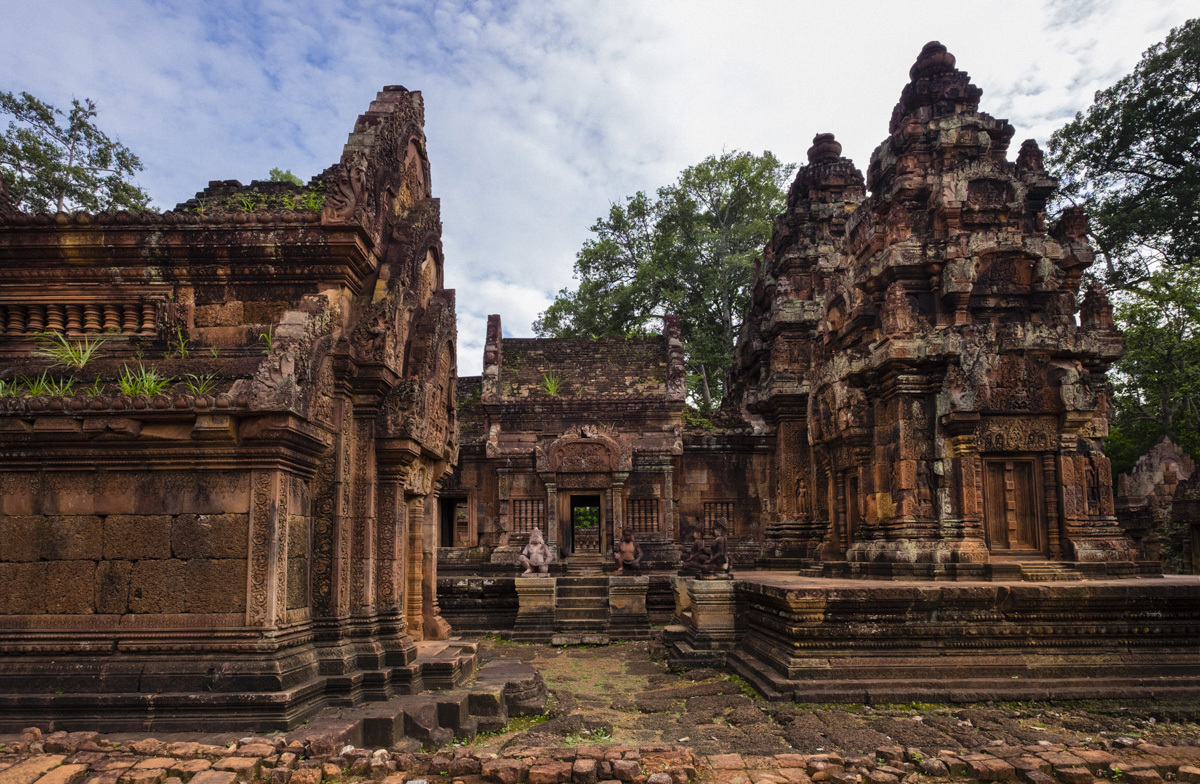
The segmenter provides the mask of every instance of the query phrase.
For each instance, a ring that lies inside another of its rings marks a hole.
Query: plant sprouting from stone
[[[81,340],[70,340],[59,332],[46,332],[37,337],[38,344],[33,353],[37,356],[52,360],[55,366],[83,369],[94,357],[105,340],[85,337]]]
[[[264,355],[269,355],[274,347],[275,341],[273,327],[269,326],[266,332],[260,334],[257,342],[261,349]]]
[[[551,371],[543,374],[541,385],[541,389],[548,395],[553,397],[558,395],[561,389],[562,379],[556,372]]]
[[[92,384],[86,387],[84,387],[82,391],[92,397],[98,397],[102,395],[106,385],[101,380],[99,376],[97,376]]]
[[[171,378],[162,376],[154,369],[139,365],[135,371],[126,364],[117,382],[122,394],[131,397],[144,396],[148,397],[162,393],[172,382]]]
[[[203,395],[208,394],[216,388],[217,384],[216,374],[197,375],[188,373],[186,374],[184,384],[191,394],[196,395]]]
[[[22,380],[12,379],[14,380],[0,380],[0,397],[21,397],[25,390],[25,386]]]
[[[43,372],[38,378],[24,378],[21,382],[25,390],[24,394],[35,397],[44,396],[70,396],[74,383],[74,379],[60,379],[50,376],[48,372]]]
[[[168,357],[177,356],[181,359],[186,359],[189,352],[190,341],[185,335],[182,326],[176,326],[173,338],[168,343],[170,350],[167,355]]]

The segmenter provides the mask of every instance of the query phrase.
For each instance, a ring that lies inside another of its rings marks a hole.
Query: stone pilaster
[[[512,635],[514,640],[537,642],[548,642],[554,634],[557,579],[550,577],[517,577],[514,581],[518,596],[519,608]]]

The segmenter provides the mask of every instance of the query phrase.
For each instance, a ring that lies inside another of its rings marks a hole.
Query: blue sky
[[[532,320],[571,279],[573,259],[595,219],[622,197],[668,183],[684,168],[724,149],[770,150],[786,161],[801,162],[815,132],[833,132],[862,170],[880,141],[911,64],[926,41],[941,40],[984,92],[981,108],[1016,125],[1015,144],[1031,136],[1040,142],[1135,65],[1142,51],[1197,11],[1195,0],[1019,0],[1015,2],[866,1],[708,2],[702,0],[490,2],[207,2],[159,0],[0,0],[6,31],[0,61],[0,90],[28,91],[58,106],[88,96],[99,105],[101,126],[140,155],[146,167],[139,180],[162,209],[185,200],[213,179],[262,179],[276,165],[307,179],[336,161],[355,119],[382,85],[399,84],[424,92],[434,195],[442,199],[447,285],[458,290],[461,375],[478,374],[487,313],[501,312],[507,335],[529,335]]]

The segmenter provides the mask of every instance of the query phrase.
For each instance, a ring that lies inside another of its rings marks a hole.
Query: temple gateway
[[[589,340],[505,338],[500,315],[489,318],[481,377],[458,378],[454,293],[444,288],[439,202],[433,197],[421,93],[386,86],[358,119],[338,162],[307,184],[217,181],[165,214],[22,214],[0,193],[0,670],[0,730],[40,723],[68,729],[294,729],[329,706],[392,705],[398,695],[459,694],[457,707],[432,710],[431,738],[445,715],[481,728],[545,705],[545,687],[535,672],[479,664],[472,633],[565,643],[654,638],[676,666],[730,666],[770,699],[878,701],[1180,696],[1200,694],[1200,583],[1162,574],[1157,523],[1195,526],[1192,465],[1163,445],[1126,485],[1119,509],[1103,444],[1110,416],[1105,374],[1122,349],[1105,291],[1082,277],[1093,261],[1084,214],[1070,209],[1051,224],[1045,205],[1057,186],[1032,139],[1010,154],[1014,127],[979,110],[981,92],[936,41],[921,51],[864,177],[831,134],[816,134],[757,267],[726,398],[712,423],[689,424],[679,322],[666,316],[660,336]],[[47,332],[96,348],[74,368],[46,350]],[[380,714],[353,730],[385,744],[406,721]],[[618,575],[613,551],[626,530],[634,537]]]

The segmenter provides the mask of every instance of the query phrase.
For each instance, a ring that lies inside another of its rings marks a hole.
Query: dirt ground
[[[472,745],[482,752],[519,744],[570,745],[601,741],[632,745],[663,743],[690,745],[698,754],[736,753],[753,755],[832,752],[873,755],[876,748],[898,745],[934,755],[938,750],[969,751],[993,745],[1063,744],[1100,746],[1125,743],[1127,739],[1170,745],[1200,745],[1200,704],[1042,703],[994,703],[971,705],[827,705],[766,702],[738,678],[710,669],[672,673],[663,661],[652,660],[648,644],[634,642],[595,647],[556,647],[486,639],[480,649],[485,659],[506,658],[528,661],[541,672],[553,696],[544,716],[513,721],[506,732],[477,738]]]

